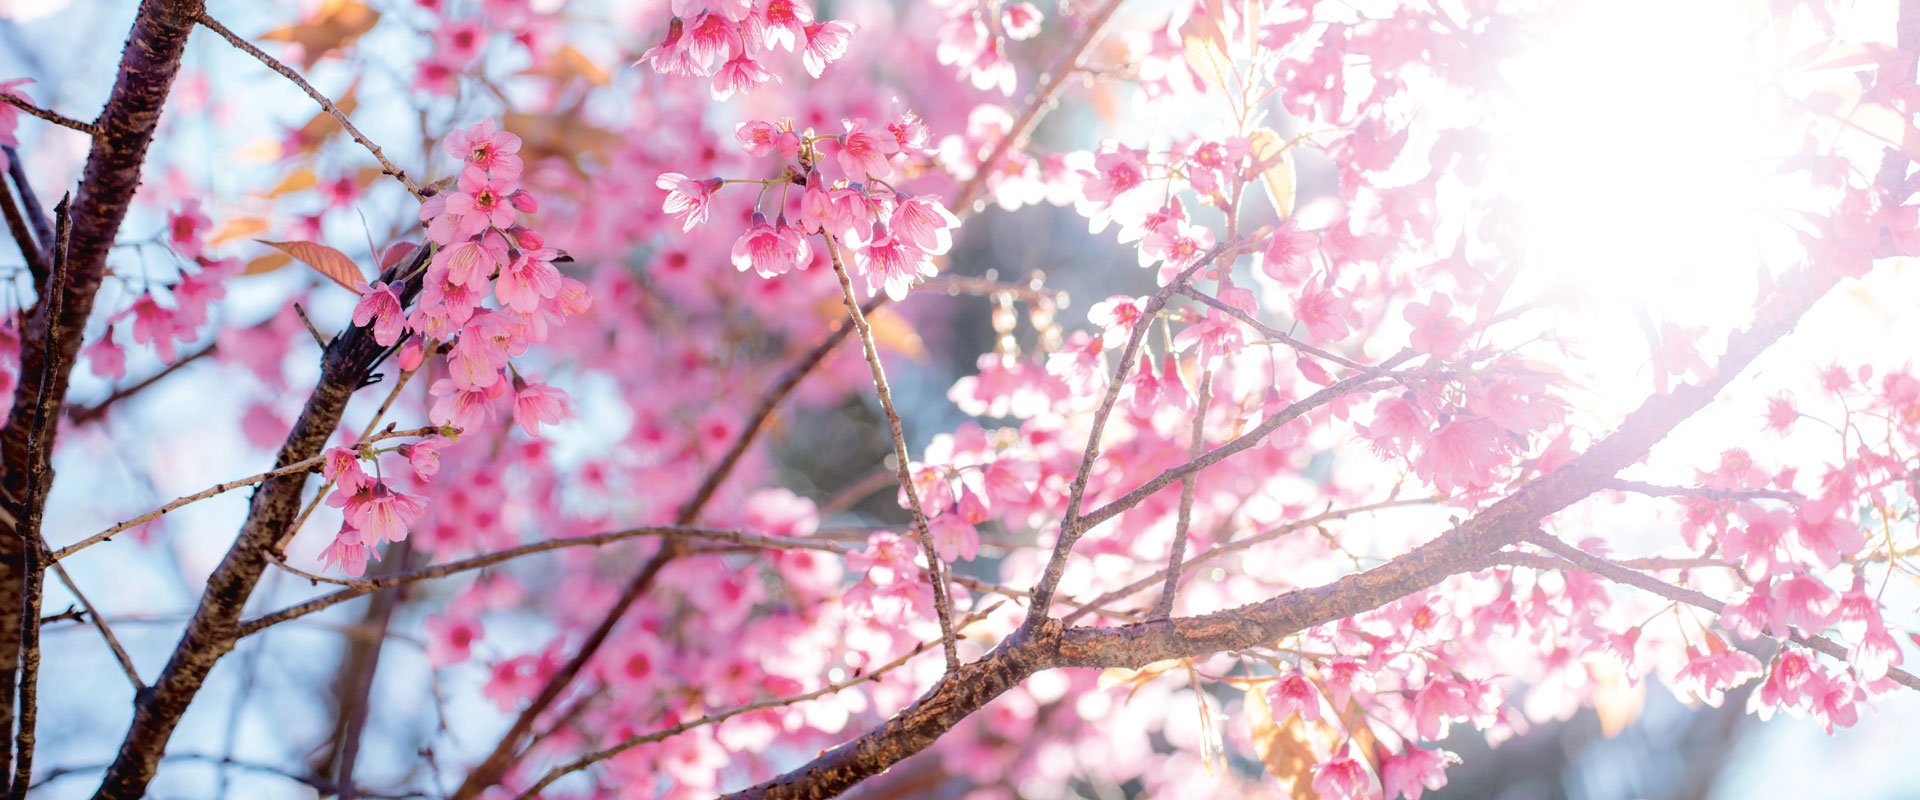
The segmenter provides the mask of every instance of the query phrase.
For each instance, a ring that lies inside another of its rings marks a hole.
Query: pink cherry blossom
[[[566,394],[560,390],[544,384],[523,382],[515,379],[517,385],[513,406],[513,421],[530,436],[538,436],[540,424],[553,424],[573,416]]]
[[[806,43],[803,58],[804,67],[812,77],[819,78],[826,67],[840,60],[845,54],[855,29],[852,23],[835,20],[826,22],[810,24],[805,27]]]
[[[448,154],[484,171],[494,178],[511,180],[520,177],[523,165],[518,153],[522,145],[522,139],[513,133],[496,130],[494,120],[488,119],[466,129],[450,132],[441,144]]]
[[[734,243],[731,255],[735,268],[742,271],[751,269],[764,278],[772,278],[783,274],[811,260],[810,248],[800,230],[788,224],[782,215],[776,224],[769,224],[765,216],[756,211],[751,225]]]
[[[352,318],[355,325],[364,327],[372,322],[375,341],[383,347],[390,346],[398,341],[402,333],[405,321],[401,300],[393,288],[379,280],[370,285],[362,283],[357,285],[363,294],[355,307]]]
[[[1388,756],[1382,760],[1380,777],[1386,800],[1403,796],[1408,800],[1420,800],[1426,790],[1439,790],[1447,784],[1445,770],[1449,765],[1460,763],[1459,757],[1450,751],[1415,747],[1409,744],[1404,753]]]
[[[696,181],[678,173],[669,172],[661,175],[656,182],[657,187],[669,191],[662,209],[682,221],[682,232],[689,232],[696,226],[706,221],[709,211],[709,205],[712,194],[724,183],[719,179]]]
[[[1295,670],[1281,677],[1268,688],[1267,700],[1274,720],[1283,723],[1295,713],[1305,722],[1315,722],[1321,717],[1321,695],[1302,672]]]

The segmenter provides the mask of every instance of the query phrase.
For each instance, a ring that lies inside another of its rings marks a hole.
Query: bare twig
[[[1632,480],[1614,479],[1608,483],[1608,488],[1655,497],[1676,497],[1722,501],[1761,499],[1771,499],[1797,503],[1805,503],[1805,497],[1796,492],[1766,489],[1736,490],[1726,490],[1701,487],[1681,487],[1661,486]]]
[[[44,250],[53,239],[54,231],[53,225],[47,216],[46,211],[39,201],[25,172],[25,167],[15,148],[8,146],[0,149],[9,158],[8,174],[20,196],[20,202],[35,236]]]
[[[893,405],[890,390],[871,331],[838,250],[839,245],[833,236],[822,233],[822,238],[842,288],[843,301],[858,332],[882,408],[887,419],[897,464],[899,482],[908,499],[916,533],[928,564],[935,608],[943,635],[948,673],[957,671],[960,663],[954,633],[949,595],[943,577],[943,563],[935,547],[925,513],[910,473],[910,456],[904,440],[901,421]]]
[[[67,589],[81,603],[86,615],[92,622],[101,635],[131,683],[136,693],[145,689],[145,685],[138,675],[137,669],[129,655],[117,638],[109,624],[58,561],[51,563],[51,568]]]
[[[42,249],[41,240],[28,228],[28,223],[19,206],[15,204],[11,193],[4,184],[0,184],[0,216],[4,217],[9,232],[16,244],[36,288],[45,286],[49,273]]]
[[[97,137],[100,133],[98,126],[62,115],[56,112],[38,107],[20,96],[7,92],[0,92],[0,101],[48,122],[86,134],[90,137]]]
[[[1081,504],[1095,463],[1099,455],[1105,425],[1112,412],[1150,326],[1147,321],[1165,307],[1173,294],[1193,275],[1217,261],[1228,248],[1224,243],[1215,247],[1153,295],[1146,303],[1140,320],[1135,324],[1106,390],[1090,424],[1087,443],[1074,479],[1070,484],[1067,506],[1052,554],[1045,571],[1033,590],[1033,600],[1023,627],[1032,629],[1046,619],[1054,592],[1064,572],[1067,556],[1086,528],[1079,525]]]
[[[318,91],[295,70],[264,52],[250,42],[234,33],[209,15],[203,12],[196,18],[199,24],[215,32],[238,49],[250,55],[294,83],[311,98],[357,142],[370,152],[382,168],[383,174],[390,175],[403,184],[416,199],[424,200],[425,196],[407,175],[387,159],[380,148],[367,138],[333,102]]]
[[[1171,616],[1182,566],[1185,560],[1187,540],[1197,479],[1197,474],[1189,474],[1181,479],[1181,490],[1173,542],[1170,549],[1162,594],[1148,615],[1148,619],[1165,619]],[[1205,418],[1212,400],[1211,387],[1213,379],[1213,368],[1203,369],[1195,412],[1191,425],[1189,459],[1198,457],[1205,448]]]
[[[108,528],[71,545],[62,548],[50,554],[51,561],[58,561],[127,530],[142,525],[181,507],[225,492],[263,482],[273,478],[310,471],[322,465],[325,459],[324,455],[309,458],[266,472],[233,481],[221,483],[195,493],[178,498],[158,508]],[[384,432],[363,438],[360,443],[369,443],[389,438],[411,436],[424,436],[438,432],[439,428],[425,427]]]
[[[1179,290],[1181,294],[1224,312],[1252,328],[1268,339],[1281,343],[1291,348],[1352,369],[1370,373],[1377,372],[1377,368],[1369,367],[1320,348],[1307,344],[1278,329],[1261,322],[1242,310],[1188,285]]]
[[[1041,86],[1025,103],[1021,114],[980,165],[977,172],[961,187],[950,209],[971,208],[984,192],[989,177],[1009,151],[1023,145],[1045,111],[1052,107],[1059,93],[1079,70],[1081,57],[1097,38],[1102,29],[1124,0],[1107,0],[1106,4],[1089,17],[1087,28],[1050,73],[1043,77]]]
[[[112,406],[143,391],[195,361],[213,354],[217,348],[217,343],[211,343],[206,346],[180,358],[154,374],[135,383],[116,390],[94,405],[83,407],[68,407],[67,420],[75,426],[88,424],[104,417]]]
[[[1592,555],[1543,531],[1536,530],[1523,539],[1552,553],[1565,561],[1565,566],[1596,574],[1619,583],[1630,585],[1668,599],[1686,603],[1716,613],[1723,611],[1724,603],[1696,590],[1679,587],[1598,556]],[[1846,662],[1848,653],[1845,648],[1815,633],[1795,633],[1792,638],[1797,643]],[[1920,690],[1920,677],[1895,667],[1890,667],[1887,675],[1908,688]],[[1501,552],[1500,556],[1504,561],[1510,554]]]

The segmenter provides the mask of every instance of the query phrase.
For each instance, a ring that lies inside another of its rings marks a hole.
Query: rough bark
[[[243,607],[268,563],[283,550],[299,511],[308,472],[277,476],[260,484],[251,499],[249,512],[233,545],[210,577],[197,609],[163,672],[151,688],[137,699],[133,721],[95,796],[96,800],[140,798],[152,778],[175,726],[194,699],[213,665],[233,648]],[[368,328],[350,328],[332,339],[323,356],[320,378],[275,461],[276,468],[317,456],[339,424],[350,395],[367,383],[371,368],[384,352]],[[428,248],[421,248],[382,278],[391,281],[403,274],[416,276],[403,287],[403,303],[417,293]]]
[[[20,377],[13,404],[14,409],[32,408],[45,396],[55,409],[62,408],[87,319],[105,273],[106,259],[140,181],[142,167],[196,17],[203,11],[203,0],[148,0],[142,3],[123,50],[117,81],[96,123],[97,131],[73,209],[67,280],[59,304],[40,297],[31,310],[22,336]],[[13,513],[0,513],[0,730],[12,730],[15,713],[14,697],[21,654],[20,618],[24,608],[24,577],[20,570],[22,537]],[[27,493],[30,414],[12,414],[0,430],[0,489],[10,510]],[[47,433],[43,454],[52,452],[57,427]],[[50,319],[49,308],[58,307],[59,320]],[[60,337],[49,336],[49,330],[68,332]]]

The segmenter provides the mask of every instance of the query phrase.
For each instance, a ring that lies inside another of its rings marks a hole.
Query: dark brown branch
[[[14,739],[14,772],[9,785],[8,798],[23,798],[29,783],[37,734],[37,683],[40,661],[40,619],[47,554],[42,531],[45,502],[51,483],[50,457],[53,429],[57,427],[59,399],[46,390],[52,375],[60,369],[60,354],[57,349],[42,366],[41,391],[34,404],[14,415],[31,417],[26,468],[28,480],[23,504],[16,515],[21,522],[21,571],[24,606],[17,622],[20,637],[18,697],[19,717]],[[70,274],[72,220],[70,214],[71,196],[64,196],[56,208],[55,234],[48,247],[52,260],[48,289],[51,319],[60,320],[60,306]],[[48,333],[50,340],[59,341],[68,333],[57,325]]]
[[[251,499],[248,515],[229,551],[207,579],[207,588],[174,653],[149,692],[140,697],[121,748],[95,796],[96,800],[142,797],[177,723],[197,694],[211,668],[237,642],[239,616],[266,566],[276,560],[293,534],[308,473],[304,470],[271,477],[260,484]],[[282,468],[317,456],[337,428],[351,395],[365,384],[374,365],[386,352],[368,328],[352,327],[335,337],[322,356],[320,376],[301,414],[277,455],[275,467]],[[418,293],[420,276],[432,248],[422,247],[381,277],[400,284],[403,305]]]
[[[95,124],[80,121],[37,106],[17,95],[7,92],[0,92],[0,103],[5,103],[42,120],[86,134],[90,137],[100,136],[100,129]]]
[[[118,77],[98,119],[82,182],[75,197],[66,277],[58,291],[45,293],[33,306],[21,336],[19,381],[15,389],[13,409],[31,409],[45,397],[57,411],[64,403],[83,332],[105,273],[106,259],[138,186],[142,167],[183,54],[193,18],[202,9],[202,0],[149,0],[140,5],[121,58]],[[9,513],[0,520],[0,731],[14,727],[15,692],[22,651],[20,620],[27,606],[21,573],[23,545],[38,539],[22,535],[19,520]],[[31,414],[14,413],[0,432],[0,507],[10,507],[27,493]],[[49,424],[45,452],[54,449],[58,426]]]
[[[19,206],[15,204],[12,193],[0,182],[0,217],[4,217],[9,232],[16,244],[36,288],[46,286],[49,273],[40,242],[44,240],[38,237],[28,228],[28,223]]]
[[[85,425],[103,418],[112,406],[143,391],[190,364],[215,353],[218,343],[212,343],[182,357],[154,374],[135,383],[116,390],[94,405],[82,407],[69,407],[67,414],[68,421],[75,426]]]
[[[54,228],[46,213],[45,209],[40,203],[25,173],[25,169],[16,149],[12,147],[2,148],[9,160],[8,174],[13,180],[14,188],[18,191],[22,208],[42,249],[46,249],[46,244],[54,239]],[[35,286],[44,286],[44,278]]]
[[[381,149],[365,136],[333,102],[314,88],[295,70],[261,50],[208,15],[203,11],[197,15],[196,21],[227,40],[234,47],[251,56],[295,84],[312,99],[348,133],[351,138],[370,152],[382,168],[382,173],[394,177],[417,199],[425,200],[425,196],[406,174],[387,159]]]

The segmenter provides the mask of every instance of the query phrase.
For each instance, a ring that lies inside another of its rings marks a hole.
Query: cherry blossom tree
[[[1906,669],[1920,538],[1920,387],[1909,349],[1918,206],[1920,2],[1805,0],[1623,14],[1573,2],[963,0],[680,0],[641,4],[323,0],[280,10],[144,0],[95,114],[55,63],[0,81],[5,220],[16,247],[1,324],[0,729],[12,733],[8,796],[60,791],[138,798],[195,765],[258,770],[339,797],[829,797],[861,785],[974,798],[1064,795],[1074,781],[1162,796],[1410,797],[1445,786],[1454,725],[1498,742],[1588,706],[1624,726],[1652,681],[1695,703],[1809,719],[1831,733],[1920,681]],[[244,709],[273,640],[333,667],[332,717],[313,737],[291,709],[272,736],[320,746],[306,763],[257,764],[233,755]],[[377,681],[422,701],[407,768],[370,780]],[[1001,264],[990,243],[1029,218],[1052,239],[1090,237],[1072,260]],[[856,420],[886,452],[806,438],[823,419]],[[924,409],[935,357],[964,366],[938,388],[965,422]],[[125,683],[72,680],[75,662],[105,653]],[[111,697],[109,721],[60,717],[87,697]],[[1592,59],[1554,73],[1552,53]]]

